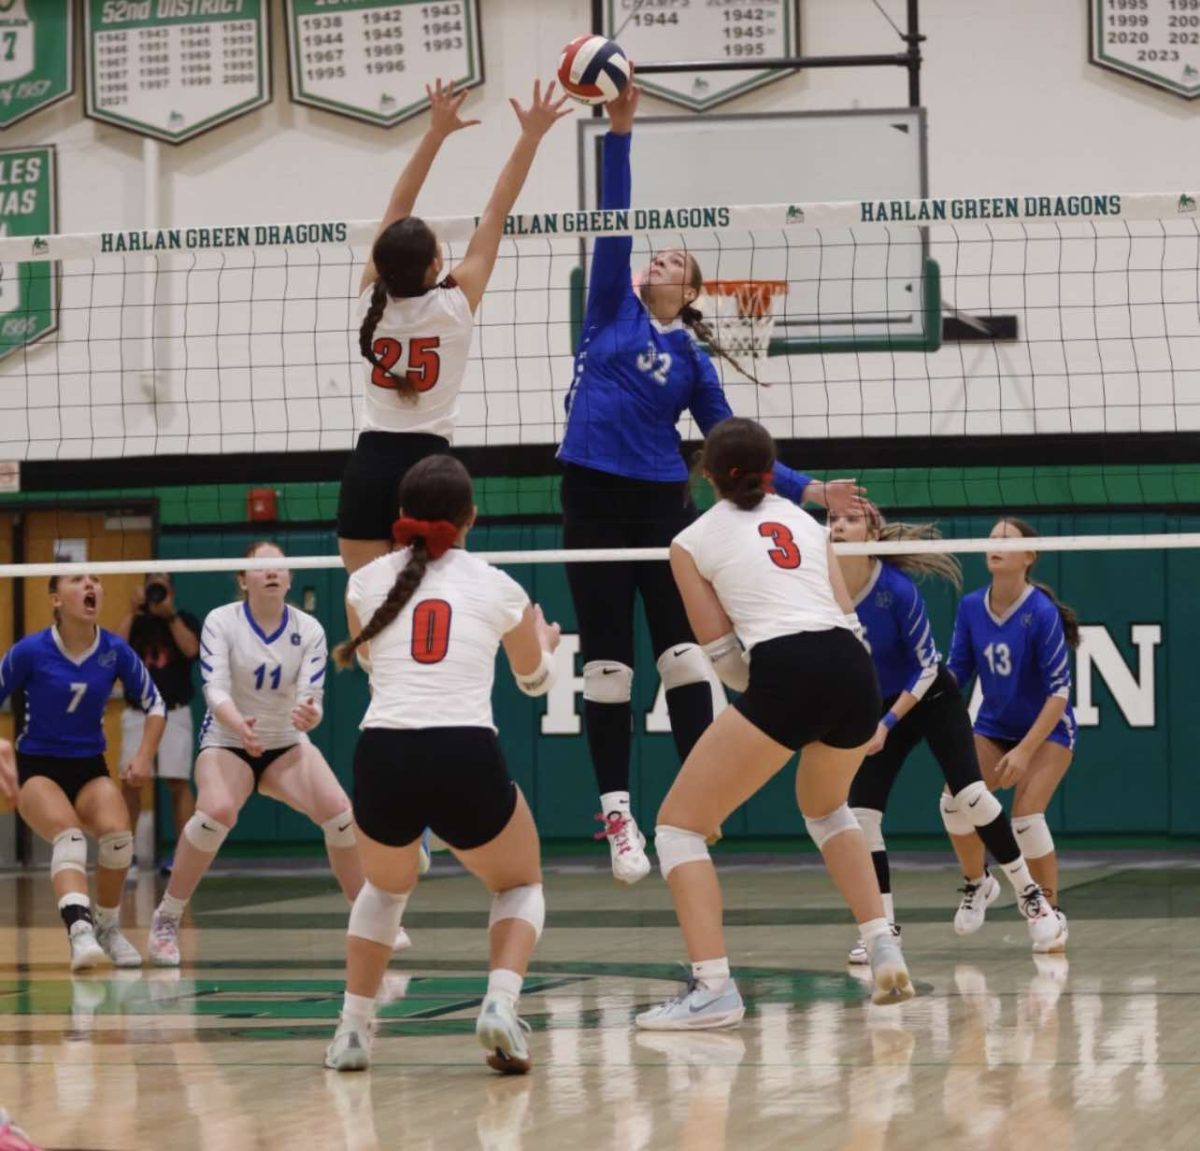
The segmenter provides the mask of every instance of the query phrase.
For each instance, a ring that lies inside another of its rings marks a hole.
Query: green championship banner
[[[1092,0],[1089,5],[1091,61],[1095,64],[1190,99],[1200,96],[1200,0]]]
[[[478,0],[355,0],[351,3],[331,4],[326,0],[286,0],[292,100],[383,127],[392,126],[428,108],[425,88],[439,78],[467,88],[482,83],[483,77]]]
[[[6,128],[70,95],[74,88],[71,0],[0,0],[0,129]]]
[[[55,152],[53,146],[0,150],[0,237],[33,237],[26,245],[30,254],[39,254],[46,245],[45,237],[55,231],[57,190]],[[42,260],[22,262],[9,256],[0,265],[0,359],[55,330],[57,324],[57,292],[58,264]]]
[[[87,0],[85,7],[87,116],[174,143],[179,143],[268,103],[271,99],[266,0]]]
[[[619,42],[629,59],[640,65],[685,61],[745,61],[746,70],[639,74],[638,84],[660,98],[696,111],[704,111],[744,93],[792,74],[787,70],[755,67],[755,62],[799,55],[799,21],[798,0],[754,0],[750,2],[643,3],[639,0],[605,0],[603,34]]]

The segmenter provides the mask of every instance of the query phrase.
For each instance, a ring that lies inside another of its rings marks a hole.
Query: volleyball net
[[[561,436],[594,241],[631,235],[633,277],[661,248],[686,248],[705,276],[700,306],[726,357],[715,361],[734,412],[761,420],[779,440],[784,461],[822,476],[857,476],[880,506],[939,516],[998,510],[1112,512],[1096,529],[1108,534],[1183,530],[1181,509],[1200,505],[1200,466],[1193,437],[1200,429],[1200,217],[1192,196],[1115,194],[571,211],[514,217],[483,304],[462,390],[455,442],[479,479],[481,512],[510,522],[557,514],[555,446]],[[28,507],[61,512],[56,540],[75,539],[67,513],[100,504],[129,546],[113,559],[142,554],[139,530],[227,530],[247,522],[329,527],[336,507],[336,479],[354,439],[364,365],[358,350],[358,284],[374,224],[334,222],[178,228],[85,235],[0,238],[0,487],[0,510]],[[475,219],[432,220],[451,266],[465,251]],[[701,436],[686,412],[680,430],[689,441]]]

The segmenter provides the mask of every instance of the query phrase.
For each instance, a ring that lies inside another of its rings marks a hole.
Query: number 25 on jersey
[[[440,372],[440,337],[414,338],[407,341],[407,366],[403,373],[404,377],[418,393],[426,392],[437,384]],[[371,375],[373,385],[383,388],[396,389],[400,377],[394,370],[404,355],[404,346],[401,341],[388,337],[380,337],[374,341],[372,348],[376,362]]]

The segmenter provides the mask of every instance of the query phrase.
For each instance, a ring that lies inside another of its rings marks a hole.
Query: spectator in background
[[[200,652],[200,624],[194,615],[176,608],[174,584],[169,573],[150,573],[132,593],[130,609],[115,630],[144,662],[167,709],[167,727],[157,753],[156,774],[165,780],[170,792],[175,829],[178,834],[196,809],[190,781],[194,752],[194,734],[190,705],[195,693],[191,669]],[[140,745],[145,716],[129,699],[122,717],[122,762]],[[123,790],[135,837],[141,805],[141,788],[125,784]]]

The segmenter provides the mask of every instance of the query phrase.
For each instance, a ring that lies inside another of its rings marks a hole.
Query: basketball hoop
[[[767,356],[773,329],[775,300],[787,294],[788,282],[778,280],[717,280],[705,282],[705,292],[713,300],[712,327],[721,347],[732,354],[752,354],[756,360]]]

